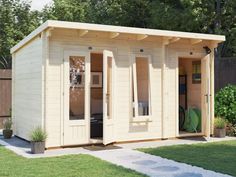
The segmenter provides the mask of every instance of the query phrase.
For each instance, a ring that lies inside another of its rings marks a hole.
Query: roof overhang
[[[31,33],[11,49],[11,53],[15,52],[26,44],[30,41],[36,36],[49,28],[60,28],[69,29],[84,30],[84,32],[89,31],[106,32],[110,32],[111,34],[111,38],[114,38],[121,33],[132,34],[138,35],[138,39],[142,40],[143,39],[150,35],[151,36],[155,36],[171,38],[171,40],[177,40],[181,38],[189,39],[193,41],[193,43],[196,42],[203,40],[213,41],[215,43],[220,43],[224,41],[225,41],[225,36],[221,35],[205,34],[198,33],[182,32],[176,31],[160,30],[152,29],[140,28],[128,27],[116,26],[108,25],[92,24],[86,23],[70,22],[60,21],[48,20]]]

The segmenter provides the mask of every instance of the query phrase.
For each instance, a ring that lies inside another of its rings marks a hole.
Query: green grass
[[[17,155],[1,146],[0,147],[0,177],[79,177],[77,176],[86,177],[109,177],[113,176],[122,177],[139,177],[144,176],[134,171],[118,166],[109,163],[88,155],[72,155],[57,157],[49,158],[27,159]]]
[[[160,156],[165,158],[174,160],[179,162],[183,162],[189,164],[205,168],[206,169],[231,175],[236,176],[236,141],[224,141],[226,142],[209,143],[205,143],[190,145],[180,145],[164,147],[157,148],[139,149],[141,151],[154,155]]]

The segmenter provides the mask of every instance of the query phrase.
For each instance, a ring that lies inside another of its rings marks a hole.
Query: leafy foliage
[[[10,57],[9,56],[5,57],[6,56],[0,56],[0,69],[7,69],[11,68],[11,66],[12,62]]]
[[[47,138],[47,133],[40,127],[36,127],[32,132],[30,136],[31,141],[36,142],[42,142],[46,140]]]
[[[71,21],[84,22],[85,20],[85,15],[87,10],[88,0],[56,0],[52,1],[54,2],[52,6],[45,6],[45,7],[42,11],[42,17],[43,21],[45,21],[49,19],[59,20],[66,21]]]
[[[12,128],[12,120],[10,119],[6,119],[3,123],[4,130],[11,130]]]
[[[227,122],[226,125],[226,135],[229,136],[236,136],[236,125],[234,125],[231,123]]]
[[[128,26],[171,30],[208,33],[222,34],[227,36],[227,41],[218,47],[218,53],[222,56],[236,56],[236,1],[222,0],[217,0],[220,5],[220,9],[216,9],[216,0],[160,0],[53,0],[52,5],[46,5],[42,11],[30,11],[31,6],[29,1],[15,0],[0,0],[0,68],[7,68],[11,67],[11,61],[10,48],[12,47],[32,31],[43,22],[50,19],[68,21],[95,23],[104,24]],[[2,64],[4,60],[9,62]]]
[[[235,125],[236,125],[236,86],[232,85],[229,85],[225,87],[218,92],[215,97],[215,112],[216,116],[218,116],[222,117],[226,119],[231,123]]]
[[[215,117],[214,123],[214,127],[217,129],[221,129],[225,128],[226,122],[223,118],[217,117],[216,119]]]
[[[40,16],[38,11],[30,11],[30,6],[29,2],[25,1],[17,0],[0,0],[0,69],[3,68],[7,69],[11,67],[11,61],[10,48],[12,47],[25,37],[27,35],[35,29],[40,23]]]

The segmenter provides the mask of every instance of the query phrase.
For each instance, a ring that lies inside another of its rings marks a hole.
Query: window
[[[70,95],[69,100],[70,98],[69,105],[70,110],[69,115],[70,113],[69,119],[72,120],[77,120],[84,119],[85,117],[85,72],[85,57],[73,56],[72,55],[69,59],[70,71],[70,89],[69,93]]]
[[[91,75],[91,87],[94,88],[102,88],[102,72],[92,72]]]
[[[134,62],[133,60],[132,75],[132,85],[131,87],[132,91],[133,111],[133,117],[145,116],[149,116],[150,114],[150,87],[149,68],[149,64],[150,60],[149,57],[135,57]]]
[[[193,84],[197,84],[201,83],[201,61],[193,61],[192,64],[192,82]]]
[[[112,59],[113,58],[109,57],[107,59],[107,83],[106,81],[107,85],[107,92],[106,96],[107,100],[107,113],[108,119],[111,119],[112,115],[111,117],[112,113],[112,96],[111,98],[112,94],[111,96],[112,92],[112,76],[113,78],[112,73]]]

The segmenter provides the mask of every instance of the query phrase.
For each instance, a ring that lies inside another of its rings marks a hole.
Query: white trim
[[[115,59],[113,51],[107,50],[103,50],[103,144],[106,145],[112,143],[114,140],[114,117],[115,113],[114,111],[115,105],[114,107],[115,101],[114,97],[115,98],[114,94],[115,86],[114,87],[115,79],[115,74],[114,70],[115,66]],[[107,85],[107,80],[108,72],[107,74],[108,62],[108,58],[111,58],[112,66],[111,70],[112,74],[111,79],[111,92],[109,96],[109,100],[111,97],[112,102],[108,104],[107,99],[108,88]],[[111,106],[111,109],[108,116],[107,112],[108,113],[107,107],[110,106]],[[111,130],[110,128],[111,126]]]
[[[131,102],[131,121],[139,122],[140,121],[150,121],[152,116],[152,110],[151,91],[151,87],[152,75],[151,77],[152,72],[152,68],[151,55],[142,54],[138,53],[132,53],[131,56],[130,60],[131,66],[130,68],[131,72],[130,80],[131,79],[130,89],[131,93],[133,93],[130,98]],[[138,57],[147,58],[148,62],[148,79],[149,97],[149,104],[148,111],[149,115],[145,116],[139,116],[138,111],[138,101],[137,84],[136,65],[136,58]],[[134,107],[134,117],[133,115],[133,105]],[[134,103],[133,100],[133,94],[134,96]],[[132,85],[133,83],[133,87],[132,89]]]
[[[42,70],[43,78],[44,78],[44,82],[41,84],[45,84],[43,86],[43,101],[44,105],[43,109],[42,126],[46,132],[47,130],[48,132],[47,127],[47,95],[48,95],[47,90],[48,79],[47,76],[47,72],[49,64],[49,37],[51,37],[47,35],[47,32],[43,32],[41,36],[42,44],[42,63],[44,67]]]
[[[179,68],[178,66],[176,73],[177,84],[176,89],[176,121],[176,137],[194,136],[196,135],[197,136],[202,135],[206,135],[206,124],[205,125],[203,124],[207,122],[203,122],[208,120],[202,120],[201,123],[201,132],[195,133],[190,133],[181,135],[179,132],[179,112],[178,114],[179,106]],[[176,59],[179,63],[179,59],[182,58],[199,58],[200,61],[201,59],[201,63],[202,65],[202,61],[207,55],[207,54],[203,52],[197,52],[192,54],[194,55],[190,55],[190,53],[186,52],[177,52],[176,55]],[[201,98],[199,99],[202,99],[202,87],[201,90]],[[211,99],[209,98],[208,98],[209,100]],[[209,124],[208,126],[210,126]],[[202,103],[202,100],[201,101]],[[202,113],[202,110],[201,111]]]
[[[176,123],[176,136],[179,136],[179,58],[176,54],[177,65],[176,70],[176,94],[177,92],[176,101],[177,108],[176,111],[176,121],[175,119]]]
[[[83,30],[103,32],[125,33],[138,35],[157,36],[161,37],[162,35],[163,37],[178,38],[196,39],[203,40],[210,40],[215,41],[218,43],[225,41],[225,36],[221,35],[204,34],[174,31],[161,30],[151,29],[140,28],[126,27],[119,26],[105,25],[92,24],[86,23],[70,22],[60,21],[48,20],[31,33],[11,49],[11,53],[15,52],[22,47],[36,36],[38,35],[46,29],[51,27],[52,28],[76,29]]]
[[[63,139],[63,145],[83,144],[89,143],[90,137],[90,62],[90,55],[89,51],[71,50],[64,50],[64,54],[63,71],[64,74],[63,79],[63,94],[64,92],[63,99],[63,127],[64,131],[61,133],[64,134]],[[85,101],[84,115],[84,119],[80,120],[69,120],[69,116],[67,115],[68,111],[64,111],[68,108],[68,101],[69,97],[67,88],[68,88],[65,81],[65,71],[67,71],[68,66],[66,66],[70,64],[65,62],[69,62],[69,57],[72,56],[81,56],[85,57],[85,83],[84,87],[85,93],[84,97]],[[65,126],[84,126],[85,128],[86,134],[86,138],[85,142],[78,143],[76,142],[72,144],[66,144],[64,140],[70,137],[66,137],[66,133]]]
[[[164,139],[166,138],[165,133],[165,128],[166,112],[166,93],[167,93],[165,89],[166,83],[165,84],[166,80],[166,61],[167,55],[166,57],[167,45],[167,41],[165,41],[167,40],[163,41],[161,48],[161,65],[162,63],[161,68],[161,111],[162,109],[161,114],[161,138]]]

